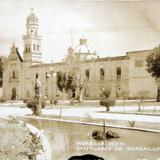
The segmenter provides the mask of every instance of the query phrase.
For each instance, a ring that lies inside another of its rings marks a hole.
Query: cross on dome
[[[33,15],[34,8],[31,8],[31,12]]]

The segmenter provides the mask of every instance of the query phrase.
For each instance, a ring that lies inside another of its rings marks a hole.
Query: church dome
[[[27,23],[38,23],[38,17],[33,13],[33,9],[32,12],[27,18]]]
[[[80,39],[79,41],[79,45],[80,46],[76,47],[75,52],[78,53],[90,53],[90,49],[89,51],[87,44],[87,39]]]
[[[98,58],[97,57],[96,52],[91,52],[91,51],[88,47],[87,43],[87,39],[82,38],[79,40],[79,44],[78,47],[75,48],[74,53],[79,56],[80,56],[81,60],[92,59]]]

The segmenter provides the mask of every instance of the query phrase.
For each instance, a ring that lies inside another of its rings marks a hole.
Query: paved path
[[[106,119],[119,120],[136,121],[143,122],[147,122],[160,123],[160,116],[148,115],[143,115],[129,114],[111,113],[105,113],[105,108],[103,107],[98,107],[80,108],[75,107],[73,108],[63,108],[62,111],[62,116],[71,117],[77,117],[95,119]],[[4,107],[0,107],[0,117],[2,117],[12,115],[21,115],[32,114],[31,110],[27,108],[10,107],[6,107],[6,106]],[[48,115],[59,115],[60,113],[60,106],[59,108],[47,109],[43,109],[42,112],[43,114]],[[117,108],[113,109],[112,110],[112,111],[116,109]],[[118,110],[122,109],[122,107]],[[102,111],[102,113],[99,112]],[[133,107],[132,108],[133,110]]]

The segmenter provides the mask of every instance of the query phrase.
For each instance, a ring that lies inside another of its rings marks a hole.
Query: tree
[[[82,78],[81,71],[81,62],[82,62],[79,55],[75,54],[73,49],[70,47],[68,50],[68,54],[66,58],[65,65],[65,72],[68,80],[66,81],[70,83],[66,86],[70,87],[70,91],[69,89],[71,95],[75,94],[77,100],[82,101],[82,92],[84,85],[86,81],[86,80]]]
[[[155,78],[157,85],[157,102],[160,102],[160,47],[155,47],[157,48],[154,48],[148,56],[146,60],[147,64],[147,70],[151,75],[151,76]]]
[[[73,77],[70,75],[66,75],[66,73],[64,73],[60,71],[61,72],[57,72],[57,85],[60,91],[64,94],[68,93],[69,94],[73,93],[76,88],[76,85],[75,85]]]
[[[57,85],[60,91],[63,92],[65,91],[66,85],[66,74],[60,71],[61,72],[57,72]]]
[[[72,76],[68,75],[65,74],[67,73],[64,73],[60,71],[58,72],[57,73],[57,85],[60,91],[62,92],[63,96],[63,104],[65,99],[65,94],[69,93],[67,94],[71,95],[75,89],[75,86]],[[60,117],[61,119],[62,111],[62,107],[61,105],[60,112]]]
[[[74,50],[70,47],[68,50],[68,54],[65,60],[65,63],[64,72],[61,72],[61,71],[57,73],[57,85],[60,91],[64,94],[68,94],[71,101],[75,98],[80,102],[82,101],[82,92],[84,85],[86,81],[86,80],[82,78],[81,69],[81,62],[82,62],[79,55],[74,53]]]
[[[139,91],[138,93],[138,97],[140,100],[138,103],[138,111],[141,111],[141,105],[142,105],[144,100],[148,97],[149,91],[147,90],[143,91]]]
[[[46,104],[45,99],[41,99],[41,84],[38,78],[38,73],[36,76],[36,82],[34,88],[34,90],[35,94],[34,99],[31,100],[26,102],[28,108],[29,108],[33,111],[33,115],[41,115],[42,111],[40,110],[45,107]]]

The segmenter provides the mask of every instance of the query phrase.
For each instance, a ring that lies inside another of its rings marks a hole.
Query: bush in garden
[[[54,102],[54,105],[57,105],[58,101],[59,100],[54,100],[53,104]]]
[[[98,140],[103,140],[113,138],[120,138],[120,135],[118,133],[111,131],[108,130],[107,132],[102,131],[98,130],[94,130],[92,133],[92,135],[93,139]]]
[[[50,100],[50,104],[52,105],[53,103],[55,107],[56,106],[58,102],[58,100]]]
[[[111,93],[111,91],[110,90],[106,90],[104,91],[100,94],[101,100],[100,101],[100,105],[105,106],[106,107],[106,111],[110,111],[110,106],[114,106],[115,104],[115,100],[111,98],[109,98],[109,97]]]
[[[29,100],[31,101],[27,101],[27,107],[31,109],[32,110],[34,115],[36,115],[36,107],[37,103],[36,100]]]
[[[36,107],[36,101],[34,100],[30,100],[28,101],[27,102],[27,107],[31,109]]]
[[[3,99],[0,99],[0,103],[3,103],[7,101]]]
[[[94,130],[92,133],[92,135],[93,139],[100,140],[105,140],[106,138],[106,137],[105,133],[99,130]]]
[[[100,100],[100,105],[105,106],[106,107],[106,111],[110,111],[110,106],[114,106],[115,104],[115,100],[110,98],[107,98]]]
[[[28,108],[30,108],[33,112],[34,115],[38,115],[37,112],[37,104],[36,100],[31,100],[26,102]],[[41,107],[44,108],[45,108],[46,104],[46,102],[47,101],[43,100],[41,102]]]
[[[28,104],[26,103],[30,100],[26,99],[23,99],[23,103]]]
[[[109,97],[111,93],[112,92],[108,89],[104,91],[100,94],[100,98],[102,99],[105,98],[109,98]]]
[[[44,100],[42,100],[41,105],[42,108],[45,108],[46,104],[46,101]]]

